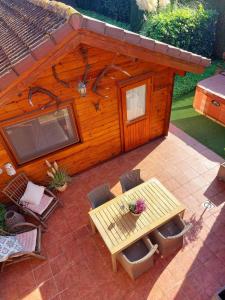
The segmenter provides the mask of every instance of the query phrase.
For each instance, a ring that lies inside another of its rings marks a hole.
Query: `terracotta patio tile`
[[[50,218],[48,224],[48,231],[44,233],[42,241],[43,251],[47,256],[47,261],[32,260],[8,267],[0,276],[0,300],[91,300],[123,300],[158,300],[206,300],[211,298],[225,277],[224,269],[225,263],[225,208],[223,196],[225,195],[225,184],[215,179],[220,159],[182,131],[172,125],[171,130],[167,138],[154,141],[75,176],[70,186],[66,192],[60,195],[64,203],[64,207],[58,209]],[[98,232],[92,235],[89,223],[88,214],[90,206],[87,200],[86,194],[97,185],[108,181],[113,191],[117,194],[122,193],[118,178],[123,172],[140,167],[142,176],[147,180],[154,176],[158,177],[167,188],[187,207],[184,217],[185,221],[193,223],[193,227],[186,235],[183,248],[172,256],[162,259],[156,256],[154,267],[134,281],[130,279],[122,267],[118,263],[118,273],[112,272],[111,259],[109,252]],[[202,203],[207,200],[216,201],[218,206],[205,212]],[[21,269],[24,273],[21,281]]]

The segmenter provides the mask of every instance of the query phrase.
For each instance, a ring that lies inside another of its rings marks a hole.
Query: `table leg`
[[[90,224],[92,229],[92,233],[95,234],[96,232],[96,228],[94,223],[91,218],[90,216]]]
[[[117,272],[117,266],[116,255],[113,255],[111,256],[112,260],[112,264],[113,272]]]

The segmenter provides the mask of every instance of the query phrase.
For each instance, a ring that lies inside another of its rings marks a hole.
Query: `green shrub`
[[[184,8],[178,8],[172,11],[166,10],[154,15],[150,15],[143,26],[142,30],[142,34],[152,38],[175,46],[204,56],[211,57],[213,50],[213,46],[215,39],[215,34],[217,18],[217,12],[214,10],[205,10],[201,4],[198,9]]]
[[[4,216],[6,212],[5,206],[4,205],[0,203],[0,230],[2,228],[3,230],[5,226],[4,217]]]
[[[127,30],[130,30],[130,25],[126,23],[114,20],[110,18],[105,16],[92,11],[81,9],[79,7],[78,11],[83,14],[91,17],[102,21],[113,25],[116,26],[123,28]]]
[[[223,62],[218,60],[216,61],[214,61],[211,66],[207,67],[204,73],[200,74],[187,73],[185,77],[176,76],[174,88],[174,92],[173,96],[175,100],[181,96],[182,96],[194,90],[198,82],[204,79],[213,75],[218,67],[222,66],[225,70],[225,63],[221,63]]]

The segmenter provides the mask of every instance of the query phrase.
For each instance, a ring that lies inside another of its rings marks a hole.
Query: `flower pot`
[[[137,214],[130,211],[130,212],[133,216],[138,217],[142,214],[141,213]]]
[[[60,187],[56,187],[56,190],[60,192],[62,192],[66,190],[67,188],[67,183],[64,184],[64,185]]]
[[[7,211],[4,217],[5,219],[5,223],[8,228],[9,228],[14,225],[16,224],[25,222],[25,220],[23,216],[24,215],[22,215],[15,211],[11,210]]]

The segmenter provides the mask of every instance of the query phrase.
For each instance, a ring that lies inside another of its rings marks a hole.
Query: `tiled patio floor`
[[[157,300],[179,299],[184,300],[209,300],[216,290],[225,284],[225,209],[224,205],[225,195],[225,184],[217,181],[215,178],[221,158],[176,128],[171,125],[169,137],[155,141],[89,170],[75,177],[71,186],[62,196],[65,208],[58,209],[50,219],[48,232],[43,234],[43,252],[48,258],[45,262],[29,261],[8,267],[0,276],[0,300],[7,300],[27,299],[31,300],[71,300],[75,299],[100,300],[116,300],[125,299],[140,300],[144,299]],[[122,173],[133,168],[141,168],[142,176],[145,179],[156,177],[187,206],[185,218],[193,223],[193,228],[186,238],[184,248],[175,255],[166,259],[157,259],[154,268],[134,282],[130,280],[120,265],[117,273],[112,273],[110,256],[99,235],[92,235],[89,227],[88,216],[89,205],[86,198],[86,193],[99,184],[108,181],[115,193],[121,193],[118,178]],[[202,204],[208,198],[217,206],[205,213]]]

